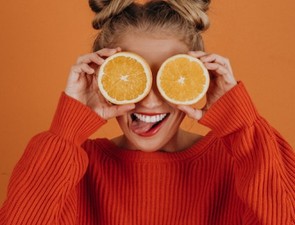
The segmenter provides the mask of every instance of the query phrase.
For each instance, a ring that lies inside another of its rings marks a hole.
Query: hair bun
[[[133,3],[133,0],[89,0],[89,5],[92,11],[96,13],[96,15],[92,23],[93,28],[96,29],[101,29],[101,28],[106,21],[112,17],[119,14],[120,13],[127,7]]]
[[[95,0],[89,0],[89,5],[92,11],[96,13],[99,13],[102,9],[108,5],[110,1],[102,0],[101,1]]]
[[[196,3],[200,5],[201,9],[205,12],[208,11],[210,3],[211,3],[211,0],[195,0]]]
[[[211,2],[211,0],[170,0],[166,2],[168,2],[174,10],[178,12],[179,14],[192,23],[195,24],[197,31],[202,32],[208,29],[209,25],[209,18],[206,12],[209,8],[209,6]]]

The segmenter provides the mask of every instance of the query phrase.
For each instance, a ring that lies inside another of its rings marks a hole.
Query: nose
[[[148,95],[142,100],[139,102],[137,103],[140,105],[146,108],[150,108],[151,109],[156,108],[162,105],[163,103],[162,97],[161,96],[157,89],[154,86],[150,91]]]

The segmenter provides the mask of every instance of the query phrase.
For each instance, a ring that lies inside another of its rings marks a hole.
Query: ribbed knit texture
[[[24,154],[14,169],[9,185],[7,198],[0,212],[0,224],[16,225],[21,224],[37,224],[94,225],[98,224],[109,225],[250,225],[258,224],[269,225],[295,225],[295,155],[291,147],[257,112],[242,83],[240,83],[212,106],[200,122],[213,130],[201,140],[182,152],[169,153],[161,152],[148,153],[118,148],[108,139],[85,140],[106,122],[86,107],[63,93],[50,130],[38,135],[31,140]]]

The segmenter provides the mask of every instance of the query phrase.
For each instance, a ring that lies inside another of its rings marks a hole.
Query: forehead
[[[121,38],[119,43],[117,43],[119,48],[120,46],[123,51],[129,51],[137,54],[143,57],[149,64],[151,68],[157,68],[168,58],[174,55],[183,53],[187,53],[189,50],[186,44],[175,38],[166,36],[162,37],[156,37],[152,35],[148,34],[127,34]]]

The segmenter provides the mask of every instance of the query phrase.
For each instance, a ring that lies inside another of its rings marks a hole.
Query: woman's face
[[[182,42],[176,39],[168,37],[164,38],[155,38],[148,34],[129,34],[121,39],[118,45],[124,51],[128,51],[133,52],[143,57],[149,64],[153,74],[153,85],[151,90],[147,97],[135,104],[135,109],[122,116],[117,118],[119,125],[124,133],[123,140],[123,147],[130,149],[139,150],[150,152],[159,150],[168,151],[177,151],[177,144],[179,127],[184,117],[184,113],[177,109],[176,106],[169,103],[163,99],[157,89],[155,82],[157,72],[161,65],[167,58],[180,53],[187,53],[189,50],[187,46]]]

